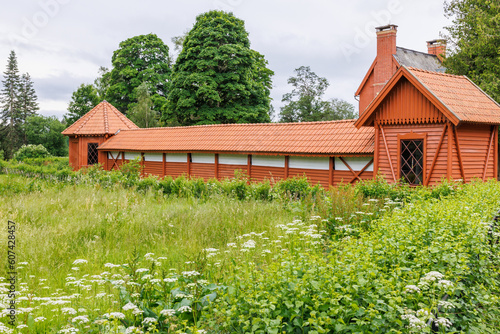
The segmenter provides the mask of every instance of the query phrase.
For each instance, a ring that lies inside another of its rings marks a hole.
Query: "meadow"
[[[15,326],[8,325],[8,257],[0,257],[1,294],[0,333],[346,333],[407,333],[411,332],[494,333],[500,328],[499,229],[492,219],[500,207],[500,186],[497,182],[462,184],[444,183],[438,187],[413,189],[400,185],[389,185],[380,180],[326,190],[310,186],[302,178],[275,185],[253,185],[244,180],[220,182],[183,179],[176,184],[174,180],[140,179],[123,173],[110,175],[97,171],[76,175],[56,169],[45,174],[31,165],[27,167],[5,169],[9,174],[0,175],[0,219],[16,221],[17,312]],[[0,248],[7,250],[7,231],[5,227]]]

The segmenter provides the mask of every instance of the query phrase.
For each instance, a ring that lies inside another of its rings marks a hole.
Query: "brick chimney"
[[[396,71],[396,67],[394,63],[394,56],[396,53],[396,45],[397,25],[389,24],[391,25],[382,26],[376,28],[377,40],[377,63],[374,69],[374,95],[376,96]]]
[[[447,43],[446,40],[440,39],[435,39],[437,40],[427,41],[428,53],[431,54],[436,55],[440,61],[443,61],[443,58],[446,54],[446,47]]]

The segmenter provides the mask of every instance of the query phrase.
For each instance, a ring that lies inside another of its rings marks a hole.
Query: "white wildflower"
[[[42,316],[40,317],[38,317],[33,320],[36,322],[42,322],[46,320],[46,318]]]
[[[452,324],[450,320],[446,318],[440,317],[436,319],[435,318],[434,323],[440,327],[445,327],[447,328],[451,326]]]
[[[187,277],[196,276],[200,275],[200,273],[196,271],[184,271],[183,270],[182,275]]]
[[[74,309],[70,307],[65,307],[67,308],[62,308],[61,311],[64,315],[65,314],[73,315],[77,314],[77,311]]]
[[[148,326],[153,324],[156,323],[157,323],[157,319],[152,317],[147,317],[141,322],[144,324]]]
[[[81,315],[83,316],[78,316],[73,318],[72,321],[74,323],[83,324],[89,322],[89,320],[87,316],[85,315]]]
[[[405,293],[415,293],[413,292],[417,293],[421,291],[417,286],[413,285],[409,285],[405,287]]]
[[[175,315],[176,311],[173,309],[165,309],[161,311],[160,310],[160,314],[166,317],[170,317]]]
[[[181,313],[188,312],[192,312],[192,310],[190,306],[183,306],[181,307],[177,310]]]
[[[149,271],[149,269],[145,268],[140,268],[136,270],[136,273],[139,273]]]
[[[165,277],[164,282],[168,283],[172,283],[177,281],[179,279],[175,278],[166,278]]]
[[[450,302],[446,301],[439,301],[438,303],[438,307],[439,306],[444,310],[448,310],[454,308],[454,304]]]
[[[84,259],[78,259],[74,261],[73,264],[73,265],[84,264],[88,263],[88,261]]]
[[[122,309],[126,311],[136,309],[137,307],[137,306],[130,302],[129,302],[123,306]]]
[[[256,244],[256,242],[254,240],[250,239],[249,240],[245,242],[242,246],[246,248],[255,248]]]

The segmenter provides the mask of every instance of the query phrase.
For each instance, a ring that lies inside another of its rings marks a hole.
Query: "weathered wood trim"
[[[429,186],[428,185],[432,176],[433,171],[439,155],[444,139],[447,130],[448,124],[445,124],[443,131],[440,138],[439,143],[435,152],[435,154],[429,170],[429,172],[424,183],[425,186]]]
[[[492,146],[493,146],[494,132],[495,128],[493,125],[491,128],[490,140],[489,143],[486,157],[485,161],[485,165],[483,173],[482,180],[485,181],[488,168],[489,159]]]
[[[385,135],[383,128],[384,127],[380,127],[380,129],[385,147],[386,153],[388,158],[389,164],[393,178],[394,182],[397,182],[394,169],[392,162],[392,157],[390,154]]]
[[[349,181],[349,183],[353,183],[356,179],[356,178],[360,180],[362,179],[360,177],[363,172],[374,162],[374,158],[372,158],[360,171],[356,173],[354,178]]]
[[[465,174],[461,152],[458,135],[457,133],[456,126],[453,126],[453,130],[454,138],[456,145],[457,152],[459,163],[461,174],[463,182],[466,182]]]

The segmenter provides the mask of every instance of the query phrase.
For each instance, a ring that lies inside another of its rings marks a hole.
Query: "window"
[[[400,145],[400,150],[401,154],[400,159],[400,176],[403,180],[411,185],[418,185],[423,184],[424,148],[423,140],[418,140],[415,139],[411,140],[401,140]]]
[[[98,150],[97,152],[98,143],[88,143],[88,149],[87,154],[88,156],[87,161],[87,165],[93,165],[98,163]]]

